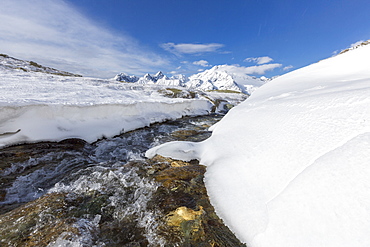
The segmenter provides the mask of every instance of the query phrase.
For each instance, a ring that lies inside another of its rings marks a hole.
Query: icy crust
[[[197,159],[207,166],[205,181],[211,200],[217,212],[226,223],[247,246],[331,247],[348,246],[364,247],[370,245],[370,236],[368,232],[370,224],[370,128],[370,46],[365,46],[295,71],[275,79],[261,87],[247,100],[233,109],[218,123],[212,127],[213,135],[205,141],[197,144],[179,142],[166,144],[148,151],[147,156],[158,154],[186,160]]]
[[[54,76],[31,72],[17,72],[5,70],[0,70],[1,75],[0,82],[1,93],[0,98],[0,147],[16,143],[40,141],[56,141],[68,138],[80,138],[92,142],[104,136],[109,137],[139,128],[147,126],[152,123],[170,119],[174,119],[189,115],[201,115],[208,114],[211,108],[211,103],[205,99],[198,99],[166,98],[157,91],[162,87],[151,85],[129,85],[115,81],[86,78],[81,78]]]

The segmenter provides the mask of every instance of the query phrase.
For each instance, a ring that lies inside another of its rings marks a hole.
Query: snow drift
[[[219,123],[212,127],[213,133],[209,139],[201,143],[181,142],[169,143],[153,148],[146,153],[148,157],[158,154],[184,160],[199,159],[201,163],[208,166],[205,181],[212,202],[217,212],[242,241],[246,242],[248,246],[279,247],[283,246],[298,247],[309,247],[370,246],[370,116],[370,44],[319,62],[279,77],[266,84],[254,92],[250,98],[230,111]]]
[[[191,99],[163,97],[159,92],[162,87],[151,85],[136,85],[126,84],[111,80],[104,80],[89,78],[66,77],[42,73],[17,71],[12,68],[0,65],[0,87],[1,91],[0,100],[0,147],[23,142],[48,141],[57,141],[69,138],[80,138],[92,142],[104,136],[109,137],[138,128],[147,126],[155,122],[161,122],[165,120],[178,118],[188,115],[198,115],[209,114],[212,104],[204,98],[195,98]]]

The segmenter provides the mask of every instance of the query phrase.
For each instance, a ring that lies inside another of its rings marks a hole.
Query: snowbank
[[[158,92],[162,87],[146,85],[132,85],[114,81],[85,78],[64,77],[32,72],[15,72],[11,70],[0,68],[1,77],[0,82],[1,93],[0,98],[0,146],[24,142],[45,141],[56,141],[68,138],[80,138],[90,142],[94,141],[104,136],[109,137],[125,132],[169,119],[173,119],[188,115],[199,115],[208,114],[211,108],[211,103],[205,99],[192,99],[166,98]]]
[[[290,73],[269,82],[256,91],[248,100],[233,109],[218,123],[212,127],[213,133],[209,139],[200,143],[179,142],[166,144],[152,149],[147,152],[148,157],[158,154],[186,160],[199,159],[201,163],[208,166],[205,181],[212,202],[218,213],[242,241],[246,242],[248,246],[334,247],[345,246],[370,246],[370,96],[370,44]]]

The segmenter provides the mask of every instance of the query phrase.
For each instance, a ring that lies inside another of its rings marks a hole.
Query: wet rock
[[[180,227],[184,222],[189,221],[196,221],[194,220],[200,221],[200,217],[204,212],[202,208],[202,206],[199,211],[195,211],[186,207],[183,206],[178,208],[174,211],[167,215],[167,224],[171,226],[178,227]],[[200,227],[198,227],[193,231],[198,231]]]
[[[156,156],[150,161],[158,165],[157,161],[163,161],[161,168],[154,172],[152,176],[160,184],[150,203],[151,208],[161,211],[163,216],[160,220],[162,223],[158,234],[162,235],[166,240],[169,245],[192,246],[244,246],[223,223],[216,214],[213,207],[210,203],[205,186],[204,187],[203,179],[206,168],[194,161],[189,163]],[[175,166],[172,164],[181,164]]]
[[[65,232],[67,233],[78,234],[78,230],[72,224],[76,221],[71,218],[66,217],[65,202],[64,202],[66,194],[50,194],[52,195],[47,195],[5,214],[1,215],[0,220],[0,240],[1,246],[45,246],[52,241],[57,239],[58,236]]]
[[[207,128],[210,126],[198,126],[200,127],[190,130],[181,130],[175,131],[171,133],[171,136],[177,140],[182,141],[193,141],[197,142],[197,141],[206,139],[211,136],[211,132],[207,131]]]
[[[43,142],[28,144],[24,144],[16,145],[8,147],[1,149],[0,156],[0,172],[10,167],[13,163],[22,162],[27,160],[31,157],[41,156],[54,151],[75,151],[80,150],[85,147],[87,143],[83,140],[73,138],[75,139],[66,139],[59,142]]]
[[[175,228],[182,233],[185,239],[184,244],[191,245],[194,240],[200,240],[203,244],[206,240],[205,237],[205,233],[202,224],[202,220],[201,216],[205,213],[201,206],[199,211],[195,211],[186,207],[179,207],[174,211],[167,215],[167,224]],[[207,241],[211,243],[215,241]]]
[[[162,89],[158,90],[159,93],[164,96],[170,98],[181,98],[192,99],[197,97],[197,93],[195,92],[184,89],[174,88],[164,88],[166,89]]]

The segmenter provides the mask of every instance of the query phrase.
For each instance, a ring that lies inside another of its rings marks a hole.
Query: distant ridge
[[[368,41],[361,41],[353,45],[352,46],[352,47],[346,49],[340,52],[339,54],[342,54],[348,52],[348,51],[356,49],[363,46],[368,45],[370,44],[370,40],[366,40]]]
[[[17,69],[26,72],[38,72],[57,75],[63,76],[82,77],[81,75],[71,73],[44,66],[32,61],[21,60],[16,58],[11,57],[5,54],[0,54],[0,67],[7,69]]]
[[[177,86],[204,91],[231,91],[243,93],[250,95],[255,90],[271,79],[265,78],[258,78],[250,76],[240,71],[239,67],[231,65],[219,65],[213,67],[210,69],[188,77],[184,75],[179,75],[168,77],[160,71],[154,75],[146,74],[142,77],[138,77],[133,75],[130,76],[124,73],[121,73],[115,76],[115,80],[129,83],[150,84],[173,86]]]

